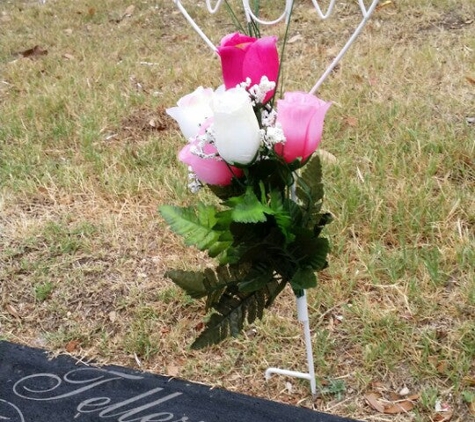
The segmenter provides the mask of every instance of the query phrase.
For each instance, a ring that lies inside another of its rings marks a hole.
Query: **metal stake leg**
[[[270,379],[272,374],[277,374],[309,380],[312,395],[315,399],[317,393],[316,388],[316,384],[314,364],[313,353],[309,324],[307,300],[305,290],[303,296],[297,298],[297,312],[299,321],[301,321],[303,325],[306,349],[308,368],[308,372],[306,373],[282,369],[274,367],[268,368],[265,372],[265,376],[266,380]]]

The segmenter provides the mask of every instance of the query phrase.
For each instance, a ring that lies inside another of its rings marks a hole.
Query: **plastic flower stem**
[[[289,32],[289,30],[293,8],[293,0],[290,7],[290,9],[288,12],[288,17],[286,23],[286,28],[281,52],[280,56],[280,61],[279,70],[276,83],[276,86],[279,86],[279,82],[282,78],[281,77],[281,73],[283,73],[283,68],[285,49],[287,43]],[[284,97],[283,96],[283,81],[280,85],[280,98]],[[274,99],[273,97],[272,101],[272,105],[273,105]]]
[[[316,395],[316,383],[314,363],[312,344],[310,329],[309,324],[308,310],[307,299],[305,289],[303,295],[297,298],[297,309],[298,319],[302,322],[303,326],[305,340],[307,360],[308,364],[308,372],[312,395],[315,397]]]
[[[255,38],[260,38],[260,30],[258,25],[254,19],[251,19],[248,23],[248,28],[249,36],[251,36]]]
[[[227,0],[225,0],[225,3],[224,3],[228,12],[229,13],[234,24],[240,33],[245,33],[245,30],[234,12],[234,11]]]
[[[244,188],[245,186],[242,182],[239,177],[236,176],[231,165],[225,161],[224,161],[229,170],[233,175],[233,180],[235,180],[240,186]],[[246,180],[248,176],[246,173],[247,168],[243,168],[245,169],[243,170],[246,175]]]
[[[276,19],[272,21],[268,21],[260,19],[256,14],[256,12],[253,12],[249,4],[249,0],[243,0],[243,3],[247,21],[250,22],[251,20],[265,25],[272,25],[277,23],[284,19],[284,18],[288,19],[289,8],[293,5],[294,0],[286,0],[285,9],[281,16]]]
[[[217,0],[217,1],[214,6],[214,8],[211,4],[211,0],[206,0],[206,4],[208,11],[212,14],[216,13],[220,6],[223,0]]]

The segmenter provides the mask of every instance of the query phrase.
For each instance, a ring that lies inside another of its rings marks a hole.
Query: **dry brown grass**
[[[368,421],[436,421],[435,401],[447,401],[453,410],[452,421],[469,421],[471,401],[475,401],[475,274],[473,266],[475,259],[475,128],[465,120],[475,115],[475,5],[470,1],[394,1],[378,10],[363,34],[318,94],[335,103],[327,119],[323,148],[337,157],[337,164],[326,163],[326,208],[337,217],[328,230],[334,247],[329,269],[320,277],[320,287],[309,294],[317,373],[325,393],[312,402],[307,383],[274,376],[267,384],[262,374],[269,365],[304,370],[305,353],[290,291],[280,297],[270,313],[241,337],[201,352],[187,348],[203,324],[202,304],[192,302],[162,276],[167,268],[194,268],[210,264],[204,255],[183,246],[158,217],[157,208],[162,203],[189,204],[197,199],[186,192],[186,170],[176,162],[176,152],[182,140],[174,125],[162,111],[199,85],[215,87],[221,83],[219,64],[169,2],[140,1],[130,17],[122,16],[129,3],[50,0],[44,7],[32,2],[1,2],[0,8],[0,336],[5,339],[75,356],[83,360],[124,365]],[[297,8],[291,37],[300,34],[287,50],[285,89],[310,89],[356,20],[354,6],[340,7],[338,17],[322,25],[306,12],[311,2],[302,0]],[[363,396],[370,391],[396,392],[405,386],[420,396],[413,411],[405,415],[381,415],[366,404]],[[233,29],[225,13],[207,20],[202,9],[195,9],[198,18],[214,41]],[[49,53],[29,60],[15,54],[38,44]],[[283,27],[274,28],[281,36]]]

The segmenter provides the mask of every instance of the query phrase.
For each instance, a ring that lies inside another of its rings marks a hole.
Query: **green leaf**
[[[188,207],[184,208],[168,205],[161,206],[159,210],[162,216],[174,232],[184,237],[186,245],[193,245],[201,250],[205,250],[209,249],[210,256],[216,256],[227,248],[232,243],[228,240],[224,241],[219,241],[224,231],[220,230],[214,230],[214,227],[218,221],[216,214],[216,209],[212,206],[207,206],[199,202],[197,207]]]
[[[292,255],[296,257],[299,261],[299,265],[302,267],[310,266],[314,271],[319,271],[327,267],[327,255],[330,250],[328,239],[325,238],[315,237],[311,229],[298,228],[294,230],[296,238],[292,245],[290,245],[289,249]]]
[[[322,213],[324,214],[319,214],[316,216],[316,220],[318,221],[315,225],[313,230],[315,238],[316,237],[318,237],[325,226],[333,221],[333,217],[332,214],[328,213]]]
[[[314,201],[318,201],[323,199],[323,190],[322,177],[323,175],[322,170],[321,161],[318,155],[314,155],[307,163],[304,167],[302,171],[301,179],[310,189],[311,194]]]
[[[226,210],[217,212],[215,216],[217,220],[217,221],[214,227],[215,230],[222,231],[224,236],[224,233],[229,233],[229,228],[233,221],[232,218],[232,212],[231,208]]]
[[[274,262],[281,260],[280,254],[285,254],[285,239],[283,235],[276,225],[274,221],[268,221],[265,223],[252,224],[236,223],[231,224],[231,230],[234,240],[233,245],[226,252],[232,263],[239,263],[249,262],[247,263],[266,262],[275,270]]]
[[[226,200],[232,197],[241,195],[246,191],[242,184],[237,181],[233,179],[231,184],[226,186],[211,185],[207,185],[210,190],[221,200]]]
[[[292,200],[287,200],[286,203],[286,207],[288,208],[292,223],[293,227],[297,226],[298,227],[302,225],[302,217],[303,219],[302,211],[301,207],[295,202]]]
[[[317,283],[317,279],[314,270],[309,267],[304,268],[299,268],[291,279],[290,283],[294,291],[299,290],[310,289],[308,288],[316,287]]]
[[[291,230],[295,222],[293,222],[291,217],[290,210],[285,207],[283,202],[282,195],[280,191],[273,190],[270,194],[270,206],[272,213],[279,228],[285,238],[286,242],[292,242],[295,237],[292,233]],[[287,201],[286,204],[288,206],[291,201]]]
[[[324,194],[322,179],[322,166],[319,158],[316,154],[309,161],[302,170],[302,174],[297,180],[297,195],[303,205],[303,207],[307,214],[307,220],[310,221],[310,224],[314,224],[315,214],[319,212],[320,210]]]
[[[200,272],[177,270],[170,270],[165,273],[165,277],[169,278],[176,284],[186,292],[190,297],[197,299],[201,298],[205,296],[209,293],[209,289],[207,288],[206,277],[204,273]]]
[[[240,281],[238,285],[239,291],[245,293],[251,293],[255,291],[259,290],[265,286],[268,282],[272,282],[274,270],[264,263],[260,262],[256,262],[251,269],[247,275],[244,280]]]
[[[241,196],[231,198],[224,204],[231,208],[232,208],[232,219],[234,222],[245,223],[252,223],[265,222],[267,219],[266,214],[270,214],[272,211],[265,205],[260,202],[253,190],[252,187],[248,187],[245,194]]]
[[[286,280],[273,273],[270,268],[264,264],[259,263],[253,266],[249,264],[241,265],[218,266],[215,270],[208,268],[201,272],[174,270],[166,272],[166,276],[170,278],[188,294],[194,298],[207,297],[206,308],[215,310],[207,324],[205,329],[193,344],[192,348],[202,348],[221,341],[230,335],[237,336],[242,330],[245,323],[252,323],[257,318],[262,318],[264,309],[270,306],[286,284]],[[253,283],[259,283],[260,287],[254,291],[251,287]],[[238,289],[242,283],[246,283],[243,290]]]
[[[327,257],[329,250],[330,252],[330,247],[328,239],[324,238],[314,238],[314,244],[312,250],[308,254],[308,264],[316,271],[320,271],[328,266]]]
[[[207,310],[214,306],[215,303],[219,302],[221,296],[226,288],[232,285],[236,285],[239,281],[229,276],[229,272],[227,268],[219,265],[214,272],[210,267],[201,272],[178,270],[170,270],[165,273],[165,276],[171,279],[174,283],[180,287],[190,296],[195,299],[199,299],[207,296],[206,306]]]
[[[219,302],[214,307],[216,313],[212,314],[204,330],[191,346],[192,349],[200,349],[220,342],[230,335],[237,336],[242,330],[246,321],[250,324],[257,318],[262,318],[264,309],[269,306],[285,286],[285,281],[274,280],[261,289],[250,293],[239,292],[234,286],[226,289]]]
[[[225,266],[219,266],[214,270],[208,267],[204,272],[206,276],[206,286],[208,293],[206,301],[206,310],[213,308],[219,301],[226,288],[234,285],[238,282],[234,277],[230,277],[229,269]]]

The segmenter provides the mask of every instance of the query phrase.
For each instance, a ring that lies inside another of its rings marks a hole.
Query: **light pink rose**
[[[279,67],[279,59],[276,44],[278,39],[274,36],[270,36],[257,39],[249,36],[238,33],[226,35],[222,40],[218,50],[221,60],[224,83],[227,90],[233,88],[250,78],[251,82],[251,86],[260,83],[262,77],[265,76],[272,82],[277,82]],[[264,102],[268,101],[274,94],[275,90],[267,93]]]
[[[286,92],[283,99],[277,101],[277,121],[282,127],[286,139],[286,143],[276,145],[275,150],[281,156],[289,163],[299,158],[303,163],[315,152],[321,140],[325,115],[331,104],[322,100],[311,94],[303,92]]]
[[[233,177],[241,177],[243,173],[240,169],[227,165],[220,157],[212,158],[201,158],[191,152],[191,149],[196,146],[198,141],[194,140],[186,145],[180,152],[178,156],[179,160],[191,167],[199,180],[206,184],[224,186],[231,184]],[[210,144],[206,144],[204,148],[204,153],[209,154],[213,154],[217,152],[216,148]]]

